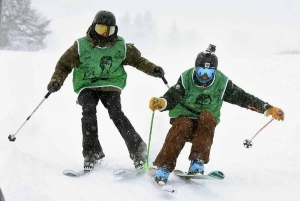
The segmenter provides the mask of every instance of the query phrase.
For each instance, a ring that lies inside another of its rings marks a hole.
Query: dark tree
[[[46,36],[50,34],[50,32],[47,28],[51,20],[47,20],[40,16],[35,9],[31,8],[31,0],[1,0],[3,8],[2,10],[0,32],[0,49],[9,50],[32,51],[36,51],[42,49],[46,47],[45,40]]]
[[[0,26],[1,26],[2,12],[2,6],[3,8],[2,0],[0,0]]]

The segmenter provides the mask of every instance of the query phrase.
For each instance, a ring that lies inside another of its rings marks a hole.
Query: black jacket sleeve
[[[237,86],[230,80],[229,80],[223,97],[223,101],[240,106],[241,107],[245,108],[261,113],[263,113],[272,106],[266,102],[265,102],[254,96],[248,93],[247,93],[242,89]]]
[[[180,77],[175,85],[171,87],[170,88],[161,98],[163,98],[167,100],[167,105],[165,109],[161,111],[163,111],[170,110],[176,107],[177,104],[184,98],[185,94],[185,90],[182,84],[181,77]]]

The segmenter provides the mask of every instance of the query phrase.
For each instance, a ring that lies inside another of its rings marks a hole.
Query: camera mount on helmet
[[[211,44],[210,44],[206,50],[206,52],[210,53],[214,53],[216,50],[216,46]]]
[[[210,67],[214,67],[217,68],[218,66],[218,59],[216,55],[215,56],[216,46],[214,45],[210,44],[206,50],[206,51],[201,52],[197,55],[195,63],[195,67],[199,67],[200,66],[205,67],[205,63],[210,63]]]

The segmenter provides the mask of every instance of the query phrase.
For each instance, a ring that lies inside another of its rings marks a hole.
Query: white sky
[[[300,6],[300,2],[296,0],[267,0],[263,1],[255,0],[247,0],[242,2],[237,0],[232,0],[224,1],[216,0],[206,1],[202,0],[196,1],[191,0],[181,1],[176,0],[172,1],[168,0],[164,1],[153,0],[153,1],[142,1],[135,0],[119,1],[115,0],[109,1],[101,1],[93,0],[79,1],[65,0],[57,1],[52,4],[46,4],[41,0],[32,0],[32,5],[47,15],[52,16],[81,14],[80,12],[92,11],[96,12],[99,10],[110,10],[118,13],[123,12],[136,13],[143,12],[150,9],[156,16],[173,16],[177,17],[184,16],[190,17],[193,16],[196,18],[204,15],[207,18],[213,18],[217,17],[224,18],[247,18],[255,20],[259,19],[268,20],[271,22],[299,22],[300,13],[297,8]],[[260,23],[262,21],[256,21]]]
[[[46,17],[53,20],[51,25],[54,30],[56,26],[60,26],[60,31],[72,33],[69,38],[73,38],[76,33],[80,35],[84,34],[87,28],[91,23],[95,14],[100,10],[109,10],[115,13],[118,22],[119,18],[127,13],[134,17],[138,14],[143,14],[147,11],[151,12],[159,28],[158,30],[160,35],[165,34],[175,21],[182,31],[191,32],[201,36],[202,42],[207,43],[214,41],[217,46],[231,46],[239,51],[248,46],[248,51],[257,51],[261,50],[262,52],[279,51],[282,49],[299,49],[300,43],[299,34],[300,36],[300,2],[296,0],[267,0],[263,1],[255,0],[248,0],[244,1],[232,0],[225,1],[217,0],[206,1],[202,0],[198,1],[191,0],[181,1],[176,0],[174,1],[140,1],[136,0],[120,1],[104,1],[92,0],[80,1],[64,0],[49,4],[41,0],[33,0],[32,5]],[[61,37],[60,32],[57,32],[56,39]]]
[[[248,92],[275,106],[282,108],[286,114],[285,122],[274,121],[255,138],[251,149],[243,148],[243,141],[252,137],[264,125],[271,119],[262,115],[224,102],[222,110],[221,122],[217,127],[211,154],[211,161],[204,167],[207,172],[218,169],[224,172],[227,177],[222,181],[197,181],[193,183],[184,183],[171,174],[169,183],[178,189],[176,196],[155,190],[146,174],[138,179],[132,178],[122,179],[113,177],[112,172],[119,167],[133,168],[132,162],[129,158],[125,144],[101,104],[98,106],[99,136],[106,156],[101,166],[97,168],[93,174],[85,178],[73,179],[61,175],[64,169],[81,170],[83,162],[81,151],[81,107],[75,104],[76,95],[73,91],[70,74],[61,90],[48,98],[19,132],[15,142],[9,142],[7,137],[16,131],[47,93],[46,87],[54,70],[55,64],[61,55],[77,37],[84,34],[94,15],[98,10],[94,4],[90,6],[90,1],[85,1],[85,5],[68,1],[58,1],[48,5],[41,1],[32,1],[42,9],[46,10],[53,20],[51,40],[50,46],[45,50],[31,53],[25,52],[0,51],[0,63],[2,74],[0,82],[2,89],[0,101],[1,138],[0,143],[0,185],[7,201],[61,201],[70,200],[75,201],[96,200],[175,200],[199,200],[222,201],[242,200],[271,201],[299,200],[300,159],[299,154],[300,129],[297,112],[300,111],[300,103],[297,95],[300,89],[299,78],[300,74],[298,70],[300,63],[299,55],[277,55],[266,53],[262,55],[252,54],[228,54],[243,41],[242,51],[253,46],[244,41],[242,36],[231,41],[232,45],[223,42],[222,38],[215,35],[195,49],[191,46],[189,51],[178,49],[159,48],[153,51],[143,47],[144,56],[164,68],[170,85],[176,82],[181,72],[192,66],[197,53],[207,48],[207,41],[218,41],[216,54],[219,58],[219,69],[223,72],[236,84]],[[150,77],[128,66],[128,83],[122,94],[123,110],[144,140],[148,143],[152,111],[147,107],[151,97],[163,95],[167,88],[160,79]],[[288,6],[289,1],[267,1],[274,11],[270,12],[267,6],[254,1],[258,7],[251,12],[236,1],[227,1],[226,8],[230,8],[241,16],[243,12],[248,13],[245,17],[266,11],[275,23],[276,19],[283,21],[279,16],[291,19],[288,23],[278,26],[282,28],[288,27],[292,20],[298,20],[295,6]],[[155,112],[149,160],[153,161],[161,147],[167,132],[170,127],[167,113]],[[161,2],[152,1],[156,8],[148,3],[138,3],[136,0],[135,11],[143,11],[147,6],[157,20],[164,10],[170,15],[180,8],[172,9]],[[187,144],[178,159],[177,168],[187,171],[189,165],[188,156],[191,144]],[[186,3],[184,11],[177,15],[178,20],[184,21],[195,9],[196,5]],[[97,1],[101,8],[116,9],[120,13],[132,10],[128,7],[114,7],[109,3]],[[80,16],[83,7],[86,14],[90,9],[91,15],[84,17],[83,21],[70,23],[76,12]],[[290,44],[299,43],[297,38],[282,34]],[[199,13],[208,13],[209,3],[203,1],[197,7],[206,6]],[[224,19],[224,13],[233,13],[222,9],[221,4],[214,3]],[[229,29],[219,31],[221,35],[226,33]],[[237,23],[237,30],[245,26]],[[267,30],[263,29],[261,34],[265,37]],[[282,8],[290,8],[289,12]]]

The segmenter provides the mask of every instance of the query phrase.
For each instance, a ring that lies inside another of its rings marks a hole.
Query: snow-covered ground
[[[206,172],[213,170],[222,170],[227,177],[222,181],[196,181],[188,183],[177,178],[171,174],[168,182],[178,190],[178,194],[169,194],[156,189],[146,174],[140,177],[116,178],[112,173],[116,168],[134,168],[128,154],[125,144],[102,105],[98,105],[99,137],[106,156],[100,166],[96,167],[94,173],[82,178],[68,178],[61,173],[65,169],[81,170],[83,163],[81,152],[81,107],[76,104],[77,95],[73,92],[71,74],[67,79],[61,90],[49,96],[19,132],[15,142],[10,142],[7,138],[9,134],[14,134],[21,125],[43,99],[47,92],[46,88],[58,59],[79,35],[77,29],[83,35],[92,19],[86,18],[86,26],[75,28],[70,32],[63,31],[69,24],[60,24],[58,19],[53,20],[52,41],[58,35],[59,44],[37,52],[20,52],[0,51],[0,64],[2,73],[0,107],[1,136],[0,145],[0,186],[7,201],[44,201],[129,200],[218,200],[223,201],[242,200],[271,201],[299,200],[300,175],[299,136],[300,127],[298,114],[300,110],[298,95],[300,89],[299,74],[300,55],[281,55],[265,52],[248,52],[246,46],[238,51],[217,38],[211,37],[208,43],[200,43],[198,49],[182,49],[185,51],[161,48],[151,51],[145,47],[139,48],[145,57],[164,68],[169,85],[174,85],[182,71],[193,66],[197,53],[205,49],[209,43],[216,44],[220,70],[224,72],[233,82],[246,91],[284,110],[286,119],[282,122],[274,121],[259,133],[253,141],[253,147],[247,150],[243,145],[243,140],[252,138],[256,132],[270,120],[262,115],[227,103],[223,103],[221,123],[217,126],[210,161],[205,167]],[[144,140],[148,143],[152,111],[148,108],[149,98],[162,95],[167,89],[162,80],[148,76],[127,65],[128,83],[122,94],[123,110]],[[154,160],[162,145],[167,132],[170,127],[167,113],[155,112],[150,149],[150,162]],[[187,144],[178,159],[177,168],[187,171],[189,166],[188,155],[191,144]],[[62,19],[65,23],[68,19]]]

